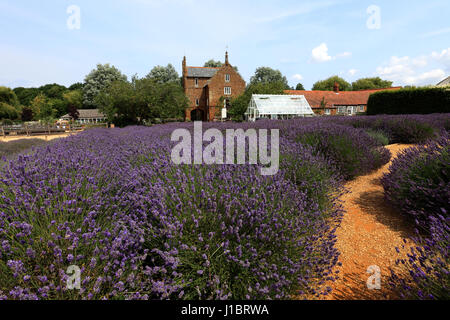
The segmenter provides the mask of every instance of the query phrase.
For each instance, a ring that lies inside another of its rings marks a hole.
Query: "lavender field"
[[[415,167],[413,176],[406,172],[411,160],[395,163],[391,177],[384,180],[388,200],[395,202],[420,225],[432,226],[426,230],[420,229],[417,239],[417,251],[423,255],[411,255],[411,277],[407,280],[392,274],[391,284],[403,298],[448,298],[449,166],[448,150],[450,114],[424,116],[337,117],[243,123],[204,124],[205,129],[213,127],[223,131],[229,128],[280,129],[280,171],[274,176],[260,175],[260,165],[174,165],[171,160],[171,134],[176,129],[183,128],[193,131],[193,124],[183,123],[119,129],[93,129],[6,160],[0,171],[0,299],[295,299],[312,299],[328,295],[331,289],[327,284],[339,276],[335,271],[340,254],[335,246],[335,232],[344,213],[338,197],[345,192],[344,182],[378,169],[390,160],[391,154],[384,146],[391,143],[432,144],[405,156],[423,157],[429,151],[439,165],[427,165],[431,160]],[[401,202],[394,193],[403,178],[416,181],[430,181],[426,187],[413,182],[413,187],[424,191],[420,198],[424,203],[419,211],[408,197],[410,189],[402,189]],[[81,274],[80,290],[72,290],[67,287],[69,266],[79,266]]]

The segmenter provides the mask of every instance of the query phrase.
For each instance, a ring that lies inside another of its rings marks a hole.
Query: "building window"
[[[329,109],[325,109],[325,114],[327,115],[331,115],[331,110]]]
[[[224,94],[227,95],[231,95],[231,87],[225,87],[224,90]]]
[[[196,106],[199,106],[199,99],[196,99]]]
[[[338,113],[341,114],[345,113],[345,107],[340,106],[339,108],[338,106]]]
[[[209,98],[207,98],[206,105],[209,106]]]
[[[364,106],[360,106],[360,112],[364,112]]]
[[[225,82],[230,82],[230,76],[231,75],[227,74],[225,76]]]
[[[198,78],[195,78],[195,87],[198,87],[199,86],[199,82]]]

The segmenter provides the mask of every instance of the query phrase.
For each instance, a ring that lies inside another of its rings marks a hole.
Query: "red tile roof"
[[[400,87],[391,87],[393,88],[377,89],[370,90],[352,91],[340,91],[337,93],[333,91],[314,91],[292,90],[285,90],[285,94],[298,95],[304,95],[308,102],[312,108],[321,108],[321,103],[324,97],[325,99],[327,109],[334,106],[367,105],[369,97],[372,93],[389,90],[397,90],[402,88]]]

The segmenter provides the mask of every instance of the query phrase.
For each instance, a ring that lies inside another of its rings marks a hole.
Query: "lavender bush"
[[[430,216],[437,217],[449,209],[450,189],[450,172],[449,135],[445,134],[436,141],[430,141],[425,145],[410,148],[400,154],[398,158],[394,159],[388,173],[382,178],[382,182],[385,192],[386,198],[396,206],[400,208],[405,214],[410,215],[413,219],[418,220],[417,225],[426,227]]]
[[[283,172],[273,177],[261,177],[257,166],[174,166],[170,160],[170,133],[177,127],[193,128],[189,124],[171,124],[149,128],[134,127],[110,130],[95,129],[61,141],[9,162],[2,170],[0,184],[0,297],[7,299],[167,299],[287,299],[293,294],[327,294],[328,288],[319,289],[325,281],[334,279],[331,269],[337,262],[338,253],[334,246],[334,230],[341,214],[339,206],[331,199],[325,210],[305,188],[298,188]],[[67,269],[71,264],[81,267],[82,282],[80,291],[67,289]],[[321,159],[299,149],[296,155],[322,167]],[[340,183],[332,181],[337,188]]]
[[[222,131],[229,128],[251,128],[280,129],[280,173],[270,177],[260,176],[260,165],[189,166],[173,164],[170,159],[171,148],[170,135],[177,128],[193,129],[193,125],[175,123],[150,127],[130,127],[123,129],[94,129],[37,149],[29,154],[19,156],[5,163],[0,170],[0,299],[288,299],[294,296],[326,295],[330,289],[324,286],[326,281],[336,279],[332,269],[338,262],[339,253],[335,247],[335,231],[342,217],[338,196],[344,192],[342,181],[377,168],[388,161],[389,153],[379,142],[351,124],[355,119],[337,117],[235,124],[205,124],[204,129],[215,127]],[[77,265],[81,270],[81,290],[67,290],[67,267]]]
[[[400,291],[401,297],[415,299],[448,299],[450,282],[449,269],[450,260],[448,250],[450,226],[448,213],[450,209],[449,201],[450,195],[450,163],[449,148],[450,142],[448,134],[444,134],[441,138],[435,141],[429,141],[426,145],[412,148],[402,153],[393,163],[388,174],[383,177],[382,182],[385,190],[386,198],[408,216],[414,220],[417,226],[417,236],[414,240],[416,244],[408,254],[408,259],[400,259],[397,263],[406,265],[409,271],[409,279],[393,273],[390,282],[391,286]]]
[[[334,163],[339,171],[345,179],[351,179],[359,175],[365,174],[380,167],[389,161],[391,154],[380,142],[370,137],[365,131],[339,125],[324,125],[320,123],[316,123],[290,131],[289,136],[299,143],[305,145],[311,146],[316,153],[320,154]]]
[[[430,139],[434,138],[439,135],[440,132],[449,130],[450,116],[449,114],[434,114],[430,115],[398,115],[394,116],[390,115],[370,116],[366,116],[341,119],[342,124],[350,125],[356,128],[370,129],[383,132],[389,139],[389,143],[405,143],[410,144],[423,143]]]

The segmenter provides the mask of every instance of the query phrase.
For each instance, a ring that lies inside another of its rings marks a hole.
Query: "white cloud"
[[[299,74],[296,74],[292,76],[292,78],[299,81],[303,80],[303,76]]]
[[[281,20],[295,16],[307,14],[318,10],[327,8],[331,6],[336,5],[337,1],[322,1],[324,2],[312,1],[314,2],[304,3],[297,9],[291,8],[288,10],[280,12],[275,12],[271,15],[259,17],[254,20],[257,23],[269,23],[274,21]]]
[[[335,57],[339,58],[343,58],[350,57],[352,56],[352,53],[350,52],[344,52],[339,54]]]
[[[350,76],[354,76],[358,71],[357,69],[350,69],[348,72],[348,73]]]
[[[446,28],[433,31],[426,33],[421,34],[420,37],[422,38],[426,38],[441,35],[445,34],[450,33],[450,27],[448,28]]]
[[[322,43],[317,47],[312,50],[312,61],[320,63],[329,61],[334,60],[338,58],[344,58],[349,57],[353,54],[350,52],[345,52],[338,54],[334,57],[329,55],[328,51],[328,47],[326,43]]]
[[[434,84],[445,77],[446,73],[442,68],[442,66],[449,68],[450,64],[450,48],[444,50],[440,53],[434,52],[429,55],[412,58],[408,56],[400,57],[394,56],[390,58],[389,62],[377,68],[376,74],[381,77],[393,81],[397,84],[406,85],[423,85]],[[429,70],[425,70],[423,69],[433,62],[437,62],[436,68]]]
[[[450,72],[450,48],[448,48],[443,50],[439,53],[440,52],[433,52],[431,55],[432,59],[443,65],[446,69],[446,71]]]
[[[326,44],[327,43],[322,43],[317,47],[312,50],[312,57],[313,61],[318,62],[324,62],[329,61],[333,59],[328,53],[328,48]]]

